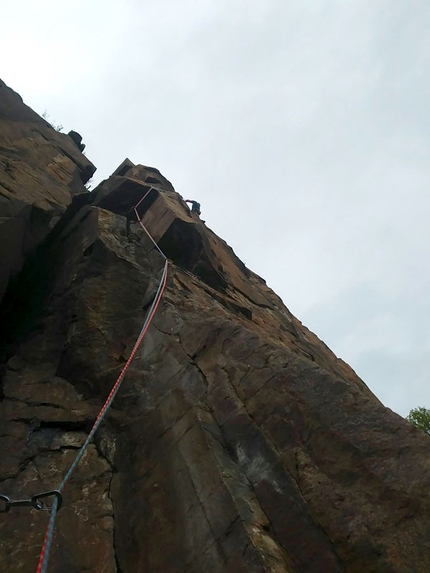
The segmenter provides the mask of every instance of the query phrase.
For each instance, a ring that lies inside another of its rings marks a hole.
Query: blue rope
[[[46,537],[46,545],[42,563],[39,569],[40,573],[46,573],[48,565],[51,547],[53,538],[54,528],[56,518],[58,503],[57,497],[55,497],[54,501],[51,507],[50,513],[50,517],[48,523]]]
[[[117,387],[108,401],[105,405],[103,410],[93,427],[83,445],[80,449],[74,461],[66,474],[58,490],[61,494],[75,469],[88,447],[88,446],[110,407],[118,391],[126,373],[125,369],[120,376],[116,383]],[[38,572],[42,573],[46,573],[48,566],[49,559],[53,536],[55,522],[57,513],[58,501],[56,496],[52,505],[46,533],[46,544],[42,562]],[[159,285],[151,306],[147,313],[145,320],[132,352],[132,356],[136,350],[136,346],[141,343],[139,341],[146,329],[150,320],[158,299],[167,273],[168,265],[167,258],[163,255],[165,259],[165,263]]]
[[[65,476],[58,490],[61,493],[79,462],[84,454],[89,444],[105,416],[119,390],[121,383],[125,376],[126,372],[123,372],[120,378],[120,382],[118,385],[116,390],[111,397],[102,414],[94,425],[86,440],[77,455],[72,465]],[[146,328],[161,290],[165,275],[167,271],[167,261],[164,267],[162,276],[155,296],[152,304],[149,310],[137,340],[139,339]]]

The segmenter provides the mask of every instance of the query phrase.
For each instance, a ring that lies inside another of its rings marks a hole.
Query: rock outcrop
[[[89,194],[71,182],[93,169],[70,140],[71,150],[61,155],[63,140],[4,86],[0,93],[13,101],[22,125],[14,141],[12,127],[7,152],[0,148],[3,165],[32,125],[43,125],[43,140],[25,149],[15,166],[20,192],[8,190],[13,199],[46,211],[47,228],[26,250],[19,244],[19,263],[8,267],[17,273],[0,306],[0,324],[9,323],[1,338],[5,366],[2,377],[0,493],[17,499],[58,487],[132,349],[157,286],[164,261],[136,220],[133,208],[149,190],[138,210],[146,227],[170,260],[170,273],[161,305],[111,410],[68,485],[58,516],[49,571],[113,573],[287,572],[292,573],[427,573],[430,569],[430,438],[382,405],[355,373],[290,313],[276,294],[238,259],[230,247],[199,220],[158,170],[124,161],[111,177]],[[47,513],[19,507],[0,517],[0,564],[3,572],[34,572],[47,520]],[[68,159],[63,182],[53,175],[39,146]],[[9,225],[18,227],[19,211],[9,211]],[[40,181],[32,186],[26,176],[31,168]],[[51,217],[60,217],[48,233]],[[15,121],[2,114],[3,124]]]
[[[0,300],[4,294],[10,278],[20,271],[24,260],[46,237],[52,225],[71,203],[73,195],[85,191],[84,185],[93,175],[95,168],[89,160],[81,154],[75,143],[66,135],[59,133],[46,121],[23,103],[21,97],[0,81]]]

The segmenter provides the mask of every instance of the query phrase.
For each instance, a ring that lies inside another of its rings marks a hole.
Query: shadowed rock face
[[[20,270],[25,259],[46,237],[57,217],[62,214],[70,203],[74,194],[86,191],[84,185],[94,173],[95,167],[79,150],[71,138],[64,134],[58,133],[51,125],[23,103],[21,97],[0,81],[0,300],[3,295],[10,279]]]
[[[167,288],[160,307],[109,414],[66,489],[63,508],[59,511],[49,571],[113,573],[287,572],[292,573],[427,573],[430,569],[429,438],[381,404],[354,372],[298,321],[261,279],[244,266],[231,249],[190,211],[168,181],[158,171],[126,161],[93,192],[77,196],[26,264],[0,309],[0,316],[7,316],[13,328],[1,333],[7,361],[2,378],[0,492],[18,499],[58,487],[136,341],[162,269],[162,259],[136,220],[133,207],[150,190],[138,209],[144,223],[171,261]],[[0,569],[8,573],[34,571],[48,516],[21,507],[0,518]]]

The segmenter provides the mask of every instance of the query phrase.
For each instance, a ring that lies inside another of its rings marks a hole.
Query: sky
[[[430,184],[430,3],[426,0],[97,0],[1,0],[2,23],[0,77],[40,114],[46,111],[51,121],[82,133],[88,156],[98,168],[94,183],[108,177],[126,156],[136,163],[157,167],[184,197],[199,200],[207,225],[227,241],[247,266],[265,278],[293,314],[351,366],[385,405],[404,416],[415,406],[430,406],[430,246],[429,242]]]

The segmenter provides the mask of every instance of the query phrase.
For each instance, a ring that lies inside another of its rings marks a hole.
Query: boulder
[[[82,142],[82,136],[77,132],[72,130],[68,132],[68,136],[72,139],[80,151],[83,152],[86,146]]]

